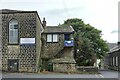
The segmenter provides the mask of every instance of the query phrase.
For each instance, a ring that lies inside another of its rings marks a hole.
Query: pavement
[[[118,78],[118,72],[117,71],[107,70],[102,70],[101,69],[100,74],[68,74],[56,73],[52,73],[46,74],[48,73],[44,74],[46,73],[42,74],[44,73],[38,73],[40,74],[36,73],[32,74],[34,73],[2,73],[2,78]]]

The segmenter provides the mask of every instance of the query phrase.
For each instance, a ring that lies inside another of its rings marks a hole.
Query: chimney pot
[[[47,22],[46,21],[44,16],[42,23],[43,27],[45,27]]]
[[[119,45],[120,45],[120,42],[116,43]]]

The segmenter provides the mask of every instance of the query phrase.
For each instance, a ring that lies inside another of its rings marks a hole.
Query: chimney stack
[[[117,44],[119,47],[120,43],[120,42],[118,42]]]
[[[44,16],[42,23],[43,27],[45,27],[47,22],[46,21]]]

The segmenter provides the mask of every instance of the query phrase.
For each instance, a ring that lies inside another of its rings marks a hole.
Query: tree
[[[85,24],[83,20],[82,22],[82,19],[75,18],[71,19],[67,19],[67,20],[63,22],[65,23],[61,25],[71,25],[75,31],[74,38],[74,44],[75,42],[74,49],[74,54],[75,54],[74,56],[77,63],[77,65],[81,66],[79,65],[86,66],[84,65],[91,66],[92,66],[96,60],[96,59],[100,58],[99,59],[103,58],[107,51],[109,51],[109,49],[106,43],[106,41],[104,41],[101,37],[101,33],[102,31],[95,28],[88,24]]]

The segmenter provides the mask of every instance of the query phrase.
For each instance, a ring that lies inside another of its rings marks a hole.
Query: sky
[[[0,9],[8,9],[21,10],[34,11],[38,11],[39,17],[40,15],[41,21],[45,16],[47,23],[47,25],[51,26],[54,25],[56,26],[57,25],[60,23],[61,24],[66,20],[69,18],[77,18],[81,19],[87,24],[89,24],[94,27],[100,30],[102,30],[102,38],[106,41],[112,43],[117,43],[118,41],[118,4],[119,0],[0,0]]]

